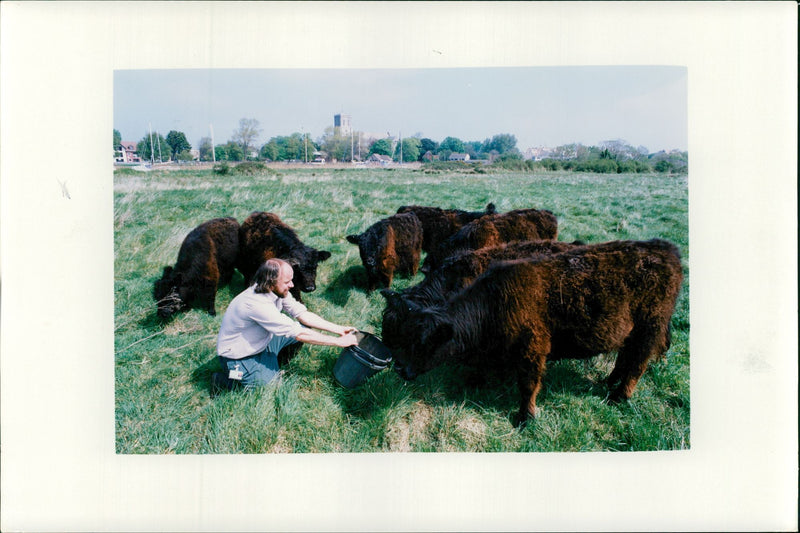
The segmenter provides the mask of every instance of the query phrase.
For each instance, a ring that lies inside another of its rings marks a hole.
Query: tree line
[[[686,172],[688,168],[688,153],[675,151],[650,154],[645,147],[634,147],[621,140],[604,141],[598,146],[587,146],[575,143],[540,151],[535,158],[526,158],[517,147],[517,139],[513,134],[501,133],[480,141],[464,141],[450,135],[440,142],[417,135],[399,139],[390,137],[379,139],[365,139],[358,131],[343,136],[338,129],[328,126],[320,138],[313,140],[307,132],[296,132],[286,136],[274,136],[258,147],[257,140],[262,130],[258,120],[243,118],[227,143],[213,145],[210,137],[201,138],[197,149],[200,161],[237,162],[244,161],[260,161],[309,162],[317,158],[340,162],[363,161],[373,154],[388,156],[399,162],[424,162],[447,161],[453,153],[467,154],[471,160],[513,170],[568,170],[607,173],[638,172]],[[194,158],[191,152],[192,147],[183,132],[172,130],[165,137],[157,132],[148,132],[137,144],[137,153],[144,161],[190,161]],[[114,129],[114,150],[118,152],[121,141],[121,134]]]

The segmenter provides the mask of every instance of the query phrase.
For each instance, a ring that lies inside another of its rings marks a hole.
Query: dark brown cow
[[[395,272],[400,274],[413,276],[417,273],[419,266],[423,236],[423,229],[420,220],[412,212],[393,215],[374,224],[361,234],[353,234],[345,237],[350,243],[358,245],[361,259],[367,274],[367,290],[371,291],[379,286],[390,287]]]
[[[553,240],[557,238],[558,232],[557,220],[554,214],[548,210],[526,209],[520,209],[507,212],[484,216],[465,225],[428,254],[423,265],[423,272],[430,272],[439,266],[446,257],[462,250],[474,250],[486,247],[496,246],[506,242],[524,240]]]
[[[656,239],[649,241],[621,241],[584,246],[540,260],[521,260],[502,262],[492,267],[472,284],[443,305],[420,308],[409,316],[401,331],[382,331],[383,340],[395,355],[396,369],[407,380],[449,359],[465,356],[484,368],[503,366],[516,372],[521,398],[519,421],[536,414],[536,397],[540,389],[547,361],[565,358],[589,358],[601,353],[618,352],[615,367],[607,379],[611,388],[610,401],[629,399],[651,360],[664,354],[670,345],[670,323],[683,278],[679,250],[669,242]]]
[[[443,302],[451,295],[465,288],[492,265],[501,261],[519,259],[539,259],[570,250],[585,244],[579,241],[569,243],[549,240],[536,240],[532,241],[515,241],[477,250],[462,250],[446,258],[440,267],[432,272],[427,273],[425,279],[418,284],[398,292],[385,289],[381,292],[389,302],[410,299],[419,305],[435,305]]]
[[[437,207],[419,206],[415,205],[409,206],[402,206],[397,210],[397,214],[410,212],[415,214],[421,221],[423,229],[423,237],[422,250],[429,253],[466,224],[488,214],[496,214],[496,209],[494,203],[488,203],[484,211],[468,211],[457,209],[444,209]]]
[[[294,271],[292,294],[296,299],[301,300],[301,292],[313,292],[316,288],[316,276],[318,263],[329,259],[332,254],[328,251],[321,251],[306,245],[299,239],[295,231],[276,215],[268,212],[254,212],[242,223],[240,231],[240,251],[237,266],[245,279],[245,284],[249,286],[256,271],[267,259],[278,258],[285,260],[291,265]]]
[[[194,306],[202,306],[210,315],[216,315],[215,298],[218,287],[229,282],[233,274],[239,246],[239,224],[233,217],[212,219],[200,225],[189,233],[182,243],[175,266],[164,267],[162,278],[155,282],[153,294],[156,301],[158,315],[163,319],[168,319],[178,312]]]

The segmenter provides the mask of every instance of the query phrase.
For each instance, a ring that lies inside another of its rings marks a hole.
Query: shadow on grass
[[[509,420],[514,423],[520,404],[520,396],[516,374],[510,370],[500,370],[487,373],[484,380],[475,380],[476,370],[463,365],[447,364],[431,370],[412,381],[405,381],[392,370],[385,370],[370,378],[363,384],[351,389],[342,388],[337,397],[344,410],[352,416],[362,419],[369,419],[376,413],[404,401],[421,401],[432,407],[445,407],[462,404],[468,404],[482,410],[505,413]],[[603,400],[607,396],[608,390],[604,383],[595,383],[577,368],[566,361],[558,361],[550,364],[537,400],[538,405],[546,405],[553,394],[566,392],[577,397],[593,396]]]
[[[354,289],[362,292],[366,292],[367,286],[367,281],[366,272],[363,266],[351,266],[327,285],[325,289],[321,294],[322,298],[335,305],[344,307],[349,299],[349,292]]]

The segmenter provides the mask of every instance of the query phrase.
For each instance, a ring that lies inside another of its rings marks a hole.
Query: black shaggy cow
[[[383,341],[394,353],[398,373],[407,380],[449,359],[466,356],[471,363],[487,368],[500,366],[516,373],[521,397],[519,421],[536,414],[536,397],[541,387],[547,361],[565,358],[589,358],[602,353],[617,352],[616,365],[606,380],[611,387],[610,402],[629,398],[651,360],[663,355],[670,345],[670,323],[682,282],[682,270],[678,249],[669,242],[656,239],[649,241],[620,241],[584,246],[540,260],[521,260],[502,262],[492,267],[472,284],[442,305],[418,308],[400,329],[382,332]]]
[[[423,264],[423,272],[430,272],[439,266],[446,257],[462,250],[474,250],[486,247],[496,246],[506,242],[525,240],[553,240],[557,238],[558,232],[558,224],[555,215],[548,210],[526,209],[520,209],[502,213],[498,213],[481,217],[465,225],[428,254]]]
[[[229,282],[233,274],[239,246],[239,225],[235,218],[216,218],[203,223],[189,233],[182,243],[175,266],[164,267],[162,278],[155,282],[153,294],[157,304],[157,313],[163,319],[168,319],[178,312],[194,306],[204,308],[210,315],[216,315],[215,298],[218,287]]]
[[[457,209],[444,209],[437,207],[419,206],[415,205],[407,206],[401,206],[396,213],[413,213],[420,219],[423,229],[423,236],[422,251],[429,252],[433,250],[462,227],[470,222],[488,214],[496,214],[496,209],[494,203],[489,203],[483,211],[468,211]]]
[[[423,229],[421,221],[412,212],[393,215],[374,224],[361,234],[352,234],[345,237],[350,243],[358,245],[361,259],[367,274],[367,290],[371,291],[379,286],[390,287],[395,272],[404,275],[415,275],[419,267],[423,237]]]
[[[241,225],[239,232],[240,249],[237,266],[244,277],[246,286],[250,286],[254,274],[265,261],[272,258],[279,258],[288,262],[294,270],[293,287],[290,291],[296,299],[301,300],[301,292],[313,292],[316,288],[316,276],[318,263],[329,259],[332,254],[328,251],[321,251],[306,245],[299,239],[295,231],[276,215],[268,212],[253,212]]]

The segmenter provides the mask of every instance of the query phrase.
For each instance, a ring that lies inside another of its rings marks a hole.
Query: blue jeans
[[[218,356],[225,371],[237,369],[243,373],[242,380],[236,381],[247,389],[265,385],[277,378],[279,374],[278,353],[285,347],[298,342],[295,338],[274,336],[265,350],[260,353],[240,359],[234,359]],[[229,373],[225,372],[226,378]]]

